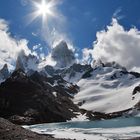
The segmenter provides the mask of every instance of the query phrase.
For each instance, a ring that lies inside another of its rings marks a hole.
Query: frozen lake
[[[90,140],[98,140],[117,139],[125,139],[129,138],[140,137],[140,117],[133,117],[129,118],[119,118],[108,120],[95,121],[69,122],[59,123],[43,124],[28,126],[23,126],[33,131],[43,134],[51,134],[55,136],[53,137],[60,138],[69,138],[79,140],[85,140],[83,139]]]

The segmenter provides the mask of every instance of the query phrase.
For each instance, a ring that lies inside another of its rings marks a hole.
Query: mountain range
[[[134,72],[130,72],[124,67],[114,62],[104,63],[101,61],[94,61],[92,65],[85,64],[67,63],[73,59],[65,58],[67,61],[60,59],[56,66],[46,65],[39,67],[40,63],[37,57],[31,54],[26,56],[23,50],[19,54],[14,71],[9,71],[6,63],[0,71],[0,116],[18,124],[33,124],[40,123],[57,122],[61,122],[75,120],[84,120],[107,119],[112,118],[120,116],[125,116],[138,115],[140,112],[140,87],[139,83],[140,79],[140,73]],[[67,48],[66,44],[62,41],[59,45]]]

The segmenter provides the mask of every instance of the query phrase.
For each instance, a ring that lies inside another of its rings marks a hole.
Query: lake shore
[[[25,129],[18,125],[16,125],[12,123],[5,119],[1,118],[0,119],[0,140],[72,140],[68,138],[70,137],[64,138],[58,137],[59,138],[54,138],[53,135],[49,135],[52,133],[44,134],[39,134],[35,132],[31,131],[27,129]],[[140,140],[140,137],[136,137],[138,138],[124,139],[118,139],[121,140]],[[104,137],[100,137],[95,135],[96,138],[102,138]],[[63,135],[60,136],[64,136],[66,133],[63,132]],[[75,139],[76,140],[79,136],[77,138],[75,134]],[[72,131],[71,133],[73,136],[74,134],[72,134]],[[81,136],[80,132],[79,135]],[[102,140],[107,140],[105,139],[104,139]],[[71,139],[72,138],[74,137],[71,137]],[[70,135],[69,133],[68,135]],[[94,140],[94,136],[93,139]],[[88,140],[87,138],[86,140]],[[78,136],[78,133],[77,134]]]
[[[38,134],[29,130],[27,130],[23,128],[20,126],[14,124],[5,119],[1,118],[0,119],[0,140],[69,140],[67,139],[58,139],[54,138],[50,135],[44,135]]]

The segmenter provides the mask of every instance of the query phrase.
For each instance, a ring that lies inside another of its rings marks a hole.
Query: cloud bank
[[[130,69],[139,68],[140,66],[140,60],[139,62],[140,56],[140,31],[136,28],[134,27],[129,30],[125,30],[123,26],[119,24],[117,20],[116,19],[112,19],[112,22],[110,26],[107,26],[107,29],[99,32],[97,32],[97,39],[93,44],[94,47],[93,52],[93,56],[95,60],[101,59],[103,62],[110,62],[114,61],[120,64],[130,70]]]
[[[28,43],[29,42],[25,39],[17,40],[11,36],[10,31],[9,33],[9,29],[8,22],[3,19],[0,19],[0,68],[2,68],[4,64],[6,64],[7,63],[10,69],[13,69],[15,65],[16,60],[19,52],[22,50],[24,50],[27,55],[30,53],[31,53],[27,45]]]

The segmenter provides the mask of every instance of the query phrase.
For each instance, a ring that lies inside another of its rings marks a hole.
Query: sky
[[[56,14],[56,17],[50,16],[46,23],[42,24],[42,17],[38,16],[34,21],[30,22],[31,17],[29,17],[29,14],[36,10],[32,0],[0,0],[0,19],[5,20],[9,30],[5,32],[10,33],[10,37],[15,39],[19,41],[19,40],[26,39],[27,42],[24,40],[24,44],[30,48],[33,52],[34,49],[38,53],[48,55],[49,51],[50,52],[54,42],[58,38],[66,40],[76,51],[81,59],[82,55],[88,58],[87,54],[89,55],[91,52],[91,49],[95,48],[91,55],[95,55],[98,59],[100,55],[100,57],[107,61],[112,61],[101,55],[101,54],[97,56],[99,50],[96,48],[102,46],[98,41],[104,36],[98,33],[103,32],[109,35],[111,29],[108,29],[108,26],[112,26],[117,28],[118,30],[121,29],[116,27],[117,25],[123,28],[122,32],[128,34],[131,29],[135,28],[140,31],[140,15],[139,17],[140,9],[140,0],[52,0],[57,2],[55,6],[54,14]],[[135,32],[138,36],[135,36],[135,38],[139,38],[139,33]],[[132,68],[129,63],[127,68]],[[112,59],[121,62],[117,58]],[[121,45],[123,46],[128,45],[123,43]],[[134,61],[130,60],[131,64]],[[138,43],[136,42],[137,45],[139,49]],[[121,64],[125,65],[125,62]],[[110,41],[108,44],[111,45]],[[53,32],[53,37],[51,35]],[[108,56],[111,58],[113,56]],[[110,38],[105,37],[106,39]],[[129,54],[126,56],[129,57]],[[115,21],[112,20],[116,20],[116,24]],[[97,38],[97,34],[99,35]]]

